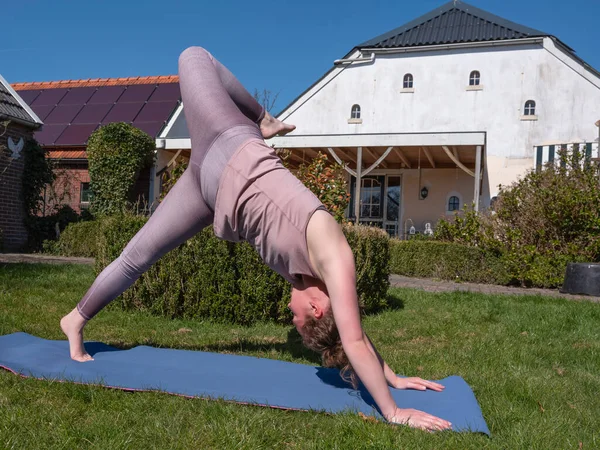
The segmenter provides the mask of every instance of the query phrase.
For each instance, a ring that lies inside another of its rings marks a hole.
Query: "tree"
[[[264,89],[260,92],[256,88],[254,92],[254,97],[258,103],[262,105],[266,111],[270,112],[273,108],[277,100],[279,93],[273,94],[270,90]]]
[[[155,142],[148,134],[126,123],[111,123],[96,130],[89,138],[87,148],[90,178],[90,186],[93,193],[92,208],[95,212],[111,214],[121,211],[129,205],[129,195],[135,184],[141,170],[153,164],[155,155]]]

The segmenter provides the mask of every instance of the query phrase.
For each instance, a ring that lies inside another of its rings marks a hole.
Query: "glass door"
[[[360,212],[360,223],[385,229],[392,236],[398,236],[400,232],[401,198],[401,176],[381,176],[367,176],[361,179]],[[351,196],[349,208],[349,220],[355,220],[355,193],[356,179],[352,176],[350,186],[350,190]]]
[[[361,179],[360,206],[360,224],[382,227],[383,223],[383,212],[385,176],[366,176]],[[351,183],[350,218],[355,218],[356,216],[354,211],[356,179],[352,176]]]
[[[385,217],[384,228],[391,236],[396,237],[400,235],[401,205],[401,176],[388,176],[387,178],[385,204],[386,212]]]

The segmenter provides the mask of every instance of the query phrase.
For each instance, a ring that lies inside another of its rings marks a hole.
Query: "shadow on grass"
[[[386,299],[389,306],[385,309],[388,310],[396,310],[403,309],[404,307],[404,302],[400,294],[395,292],[388,292]]]
[[[259,339],[255,340],[251,339],[236,339],[226,343],[210,344],[197,344],[175,343],[171,345],[153,341],[151,339],[129,343],[113,342],[109,345],[99,342],[89,342],[85,344],[87,352],[92,356],[97,353],[127,350],[140,346],[150,346],[160,348],[168,348],[182,350],[213,352],[241,353],[260,352],[270,352],[274,350],[279,353],[288,354],[297,359],[304,359],[317,365],[321,364],[320,356],[306,348],[302,345],[301,338],[296,329],[292,327],[288,332],[286,342],[266,342]]]
[[[269,342],[261,339],[235,338],[228,342],[223,342],[212,344],[166,343],[155,341],[151,338],[130,343],[116,342],[111,343],[112,349],[99,343],[87,343],[86,348],[91,355],[104,351],[127,350],[141,345],[162,348],[167,348],[183,350],[213,352],[242,353],[270,352],[275,351],[282,354],[287,354],[296,359],[303,359],[318,366],[322,363],[320,355],[304,347],[300,335],[294,327],[290,327],[285,342]],[[388,305],[384,310],[399,310],[404,308],[404,302],[400,294],[389,292],[386,298]]]

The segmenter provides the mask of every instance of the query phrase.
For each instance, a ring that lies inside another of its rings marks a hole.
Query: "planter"
[[[600,296],[600,264],[594,263],[570,263],[567,265],[564,283],[559,292],[571,294],[578,294],[594,296]]]

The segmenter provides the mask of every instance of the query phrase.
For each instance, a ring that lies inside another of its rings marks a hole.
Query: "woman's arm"
[[[372,396],[384,417],[390,421],[428,429],[444,429],[451,426],[449,422],[416,410],[400,410],[391,395],[382,366],[375,351],[361,327],[356,286],[356,274],[353,254],[339,225],[329,214],[323,211],[318,211],[312,216],[307,229],[307,238],[313,266],[326,285],[330,298],[332,310],[344,350],[355,372]]]

